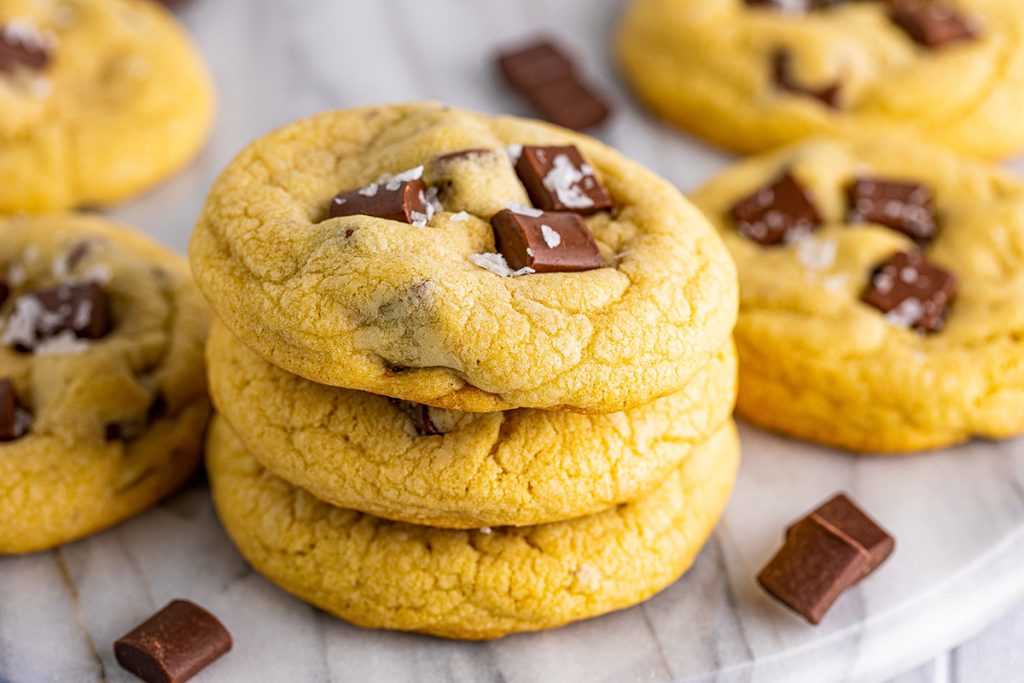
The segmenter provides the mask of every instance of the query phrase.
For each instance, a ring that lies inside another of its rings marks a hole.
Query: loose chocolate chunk
[[[971,40],[977,37],[978,31],[974,23],[952,6],[941,0],[887,0],[890,10],[890,17],[898,25],[915,41],[927,47],[934,48],[955,42]]]
[[[496,247],[512,271],[527,267],[536,272],[572,272],[590,270],[605,267],[604,262],[593,235],[582,218],[578,214],[561,212],[539,212],[521,213],[507,208],[491,218]]]
[[[939,332],[944,326],[951,302],[957,290],[957,280],[953,274],[926,260],[920,252],[915,250],[896,254],[878,266],[872,274],[869,285],[863,296],[864,301],[885,313],[891,323],[904,327],[909,327],[924,334]]]
[[[609,117],[610,109],[607,103],[592,89],[572,78],[543,85],[528,92],[527,96],[541,117],[550,122],[574,130],[584,130],[598,125]]]
[[[94,282],[82,282],[33,291],[20,296],[17,300],[4,332],[4,342],[25,351],[32,351],[40,344],[68,332],[78,339],[100,339],[110,332],[112,323],[108,298],[101,286]]]
[[[765,246],[776,245],[817,229],[821,222],[821,216],[814,202],[791,173],[787,171],[772,182],[738,201],[730,210],[730,214],[740,234]]]
[[[395,399],[391,399],[394,404],[411,418],[414,427],[417,434],[422,436],[427,435],[439,435],[444,433],[436,427],[431,418],[428,406],[414,402]]]
[[[835,83],[815,89],[802,84],[797,81],[792,73],[791,63],[792,57],[788,50],[780,49],[774,52],[772,58],[772,71],[775,84],[783,91],[795,94],[808,96],[818,100],[828,107],[837,109],[841,92],[841,84]]]
[[[216,617],[194,603],[184,600],[174,600],[153,616],[117,641],[114,647],[116,658],[122,667],[147,682],[180,683],[189,679],[232,648],[232,637]]]
[[[429,218],[430,211],[426,196],[426,187],[420,179],[412,180],[392,180],[381,184],[375,183],[359,189],[340,193],[333,198],[329,212],[329,218],[358,215],[371,216],[411,224],[419,224],[424,225]]]
[[[39,34],[31,28],[19,23],[11,22],[4,24],[0,22],[0,73],[11,73],[19,69],[42,70],[49,64],[51,57],[49,47]]]
[[[791,527],[783,546],[759,574],[758,581],[764,589],[813,624],[818,624],[839,596],[866,574],[870,561],[867,551],[852,541],[841,532],[817,519],[809,517]]]
[[[851,222],[868,222],[880,224],[898,231],[921,243],[927,242],[934,238],[937,231],[937,221],[932,192],[925,186],[917,183],[874,178],[860,178],[851,183],[848,189]]]
[[[598,180],[592,167],[585,162],[576,146],[524,146],[515,167],[516,172],[535,206],[545,211],[566,211],[587,215],[612,207],[611,197]]]
[[[822,523],[836,528],[865,549],[870,557],[868,573],[872,572],[886,560],[895,548],[895,539],[862,510],[845,494],[839,493],[810,514]]]
[[[1,379],[0,384],[0,442],[12,441],[22,437],[27,433],[31,426],[32,421],[31,414],[18,403],[14,390],[14,384],[8,379]]]
[[[500,70],[510,85],[524,93],[549,83],[574,79],[574,65],[567,55],[550,41],[540,40],[527,46],[500,54],[497,59]]]

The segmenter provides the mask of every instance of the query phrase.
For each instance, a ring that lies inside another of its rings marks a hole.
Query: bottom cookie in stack
[[[576,519],[533,526],[469,530],[443,529],[388,520],[328,504],[269,472],[248,452],[226,421],[217,417],[207,440],[207,463],[215,504],[225,528],[254,568],[291,593],[335,615],[362,626],[421,632],[451,638],[486,639],[516,632],[549,628],[634,605],[665,588],[688,569],[722,514],[734,483],[740,447],[734,425],[729,420],[704,442],[692,448],[679,466],[658,486],[634,502]]]

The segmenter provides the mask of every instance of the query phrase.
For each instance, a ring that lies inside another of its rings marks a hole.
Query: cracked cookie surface
[[[973,437],[1004,438],[1024,431],[1024,189],[1024,181],[1009,172],[935,148],[903,145],[898,139],[874,139],[851,142],[810,142],[738,163],[694,194],[694,201],[718,227],[741,272],[741,312],[735,336],[740,360],[739,413],[756,424],[803,438],[858,451],[906,451],[947,446]],[[864,301],[876,268],[896,254],[915,250],[954,276],[959,285],[939,330],[915,330],[898,310],[886,314]],[[806,190],[821,214],[821,227],[788,243],[765,247],[739,233],[729,215],[736,203],[787,171]],[[853,215],[849,192],[856,178],[881,177],[925,185],[934,198],[935,234],[929,242],[917,243],[901,231]]]
[[[1024,149],[1024,131],[1017,122],[1024,105],[1024,14],[1017,3],[994,0],[940,0],[936,4],[954,8],[973,34],[939,45],[926,45],[912,27],[893,19],[893,5],[927,5],[916,0],[872,0],[820,3],[729,0],[633,0],[626,12],[617,40],[618,58],[637,95],[660,116],[693,133],[732,150],[750,153],[814,136],[894,129],[974,155],[1003,157]],[[804,12],[797,8],[807,3],[824,6]],[[773,5],[789,5],[788,12]]]
[[[317,384],[284,371],[259,358],[220,324],[214,323],[207,350],[211,394],[221,417],[230,423],[248,451],[270,471],[331,504],[395,520],[453,528],[538,524],[583,516],[638,498],[656,486],[729,418],[735,397],[736,362],[731,343],[681,391],[623,413],[592,415],[524,409],[493,413],[463,413],[421,407],[426,425],[419,424],[406,405],[375,395]]]
[[[179,24],[159,3],[139,0],[0,0],[0,41],[39,43],[42,56],[36,61],[11,57],[20,53],[0,49],[0,177],[0,214],[21,211],[39,212],[112,202],[134,195],[174,172],[196,154],[206,137],[213,118],[212,85],[198,53]]]
[[[194,470],[200,458],[204,432],[210,411],[203,370],[203,347],[210,314],[181,257],[129,230],[95,217],[68,215],[0,219],[0,279],[3,283],[0,305],[0,379],[10,380],[22,420],[16,438],[0,441],[0,555],[40,550],[88,535],[136,514],[178,487]],[[91,283],[102,289],[109,305],[110,328],[96,339],[78,338],[68,333],[51,337],[26,350],[25,315],[46,323],[46,314],[33,314],[34,291],[74,283]]]
[[[708,222],[668,183],[592,139],[542,123],[506,117],[490,117],[431,104],[412,104],[325,113],[290,125],[252,144],[228,166],[212,189],[189,246],[196,280],[227,327],[262,357],[295,374],[320,382],[454,410],[484,412],[526,407],[601,413],[627,409],[679,390],[726,344],[735,318],[736,287],[734,266]],[[592,174],[609,193],[613,208],[583,215],[606,267],[579,272],[553,272],[504,277],[492,271],[495,243],[489,219],[504,208],[531,203],[505,148],[523,145],[576,145]],[[441,207],[416,225],[369,216],[327,217],[333,196],[348,191],[377,192],[376,178],[422,167],[422,180],[437,191]],[[438,157],[475,149],[454,165],[437,164]]]
[[[215,504],[228,532],[252,566],[286,590],[324,610],[363,627],[417,631],[451,638],[482,639],[556,626],[631,606],[665,588],[689,567],[719,519],[733,486],[740,446],[731,422],[698,448],[661,485],[639,501],[587,517],[540,526],[467,531],[438,529],[389,521],[329,505],[268,472],[250,455],[224,420],[215,417],[208,440],[207,463]]]

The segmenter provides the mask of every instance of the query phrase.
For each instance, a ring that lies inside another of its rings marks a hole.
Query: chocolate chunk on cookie
[[[839,494],[787,529],[784,545],[759,574],[758,581],[764,589],[813,624],[818,624],[842,593],[872,572],[890,555],[894,547],[894,539],[865,514],[846,495]]]
[[[0,379],[0,442],[12,441],[25,435],[31,427],[32,420],[31,415],[25,408],[20,405],[15,394],[13,382],[9,379]]]
[[[0,73],[11,73],[20,69],[41,70],[47,67],[51,60],[51,44],[37,30],[21,22],[0,23]]]
[[[943,327],[958,285],[955,275],[928,261],[916,250],[896,254],[878,266],[872,274],[869,285],[863,296],[864,301],[885,313],[890,322],[899,326],[912,328],[921,333],[928,334],[940,331]]]
[[[810,97],[819,101],[829,108],[838,108],[841,91],[841,83],[834,83],[816,88],[799,83],[792,72],[792,57],[788,50],[778,49],[772,55],[772,73],[775,85],[784,92]]]
[[[113,327],[108,297],[100,285],[94,282],[83,282],[32,291],[20,296],[15,303],[15,309],[9,318],[3,336],[3,343],[25,351],[33,351],[38,347],[59,337],[95,340],[106,336]]]
[[[576,146],[524,146],[514,168],[534,205],[545,211],[566,211],[587,215],[611,208],[612,204],[610,195],[597,179],[593,167],[586,163]]]
[[[561,212],[520,212],[507,208],[490,219],[497,249],[512,270],[529,268],[536,272],[568,272],[589,270],[604,267],[604,262],[593,235],[583,219],[578,214]]]
[[[430,216],[431,211],[426,196],[426,187],[420,179],[403,180],[397,177],[380,183],[372,183],[360,189],[340,193],[332,199],[328,216],[330,218],[359,215],[371,216],[404,223],[425,225]]]
[[[785,172],[772,182],[738,201],[730,210],[730,215],[739,234],[764,246],[776,245],[796,238],[817,229],[821,222],[821,215],[810,196],[790,172]]]
[[[937,48],[950,43],[971,40],[977,37],[978,29],[971,20],[951,5],[941,0],[887,0],[892,20],[903,29],[915,41],[929,48]]]
[[[117,641],[114,646],[115,656],[122,667],[148,683],[184,683],[231,649],[233,642],[230,634],[217,618],[191,601],[175,600]]]
[[[867,222],[876,223],[896,230],[921,243],[928,242],[936,236],[938,226],[932,192],[928,187],[918,183],[877,178],[857,178],[848,188],[851,222]]]

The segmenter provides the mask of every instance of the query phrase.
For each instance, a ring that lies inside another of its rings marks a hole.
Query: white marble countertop
[[[133,680],[112,661],[111,641],[174,596],[193,598],[219,615],[235,635],[236,649],[195,681],[765,681],[868,681],[989,683],[1024,679],[1024,606],[1012,611],[1024,588],[1024,441],[973,444],[950,452],[890,461],[864,460],[744,429],[744,465],[736,495],[716,536],[687,577],[642,607],[549,633],[513,637],[487,644],[453,643],[415,636],[362,631],[310,609],[252,573],[230,545],[213,515],[202,481],[150,512],[107,533],[55,552],[0,561],[0,683],[64,680]],[[618,81],[607,47],[621,0],[194,0],[181,14],[213,66],[222,107],[211,144],[191,168],[154,191],[110,213],[182,249],[215,173],[250,139],[290,120],[328,108],[413,99],[434,99],[489,112],[529,113],[525,106],[497,80],[490,58],[496,47],[544,30],[576,50],[589,77],[617,103],[616,115],[600,136],[688,191],[729,162],[729,158],[656,122],[632,104]],[[752,578],[779,542],[782,527],[842,487],[896,533],[898,552],[877,574],[842,599],[822,626],[813,630],[763,596]],[[1006,617],[965,644],[950,650],[1009,611]]]

